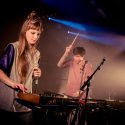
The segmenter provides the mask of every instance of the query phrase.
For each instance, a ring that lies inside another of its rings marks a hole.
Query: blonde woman
[[[0,101],[1,105],[0,109],[2,109],[0,113],[2,112],[2,117],[6,112],[6,117],[9,119],[6,121],[13,121],[12,123],[13,125],[17,124],[19,125],[20,124],[25,125],[30,124],[31,116],[31,111],[33,110],[28,107],[23,105],[16,101],[17,94],[17,90],[19,90],[23,92],[32,93],[32,85],[35,78],[41,77],[41,70],[38,63],[40,58],[40,53],[37,48],[37,45],[41,34],[43,30],[43,27],[42,22],[39,15],[34,11],[32,11],[27,17],[23,24],[19,35],[19,39],[16,41],[7,45],[0,59],[0,82],[1,80],[0,87]]]

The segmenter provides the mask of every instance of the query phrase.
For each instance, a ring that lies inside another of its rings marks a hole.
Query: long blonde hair
[[[28,60],[26,56],[30,49],[29,48],[28,41],[27,43],[26,36],[26,31],[30,29],[40,30],[41,31],[43,30],[42,23],[42,22],[39,15],[34,11],[32,11],[27,17],[22,26],[19,36],[19,41],[18,39],[19,43],[18,50],[19,51],[18,60],[18,64],[19,66],[18,71],[20,78],[20,83],[23,83],[21,84],[25,83],[27,72],[28,72],[29,64]],[[34,53],[32,55],[36,52],[34,50]],[[36,44],[35,47],[36,49]]]

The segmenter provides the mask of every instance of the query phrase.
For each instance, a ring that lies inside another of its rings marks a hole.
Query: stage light
[[[120,45],[120,39],[121,39],[119,35],[118,37],[115,33],[114,36],[112,33],[112,35],[109,33],[107,33],[103,32],[105,33],[95,34],[97,33],[89,34],[88,32],[88,35],[86,30],[86,33],[81,33],[80,32],[79,37],[85,38],[83,39],[90,40],[92,42],[94,42],[107,45],[112,46],[122,47]],[[75,36],[77,35],[77,32],[69,31],[69,29],[67,33]]]
[[[112,46],[120,47],[121,48],[121,46],[120,46],[122,41],[124,41],[121,38],[121,36],[115,34],[103,28],[89,25],[82,24],[66,20],[63,20],[55,18],[49,18],[49,20],[62,24],[65,26],[72,28],[74,30],[76,30],[80,32],[79,36],[85,38],[83,39],[91,40],[89,41],[94,42],[107,45]],[[68,34],[76,35],[78,33],[76,32],[67,31]]]
[[[77,29],[82,31],[86,31],[86,29],[84,25],[79,23],[77,23],[70,21],[64,20],[53,18],[50,19],[50,20],[64,25],[66,26],[70,26],[69,27]]]
[[[48,17],[48,20],[51,20],[51,17]]]
[[[74,35],[78,35],[77,34],[76,32],[72,32],[68,30],[68,34]],[[80,34],[79,33],[79,35],[80,35]]]

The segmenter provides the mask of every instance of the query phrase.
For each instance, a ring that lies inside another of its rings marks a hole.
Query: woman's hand
[[[38,78],[36,77],[41,77],[41,73],[42,75],[41,70],[41,69],[37,67],[35,67],[33,71],[33,77],[36,78],[34,77]]]
[[[10,86],[14,89],[21,90],[22,92],[26,92],[27,89],[25,88],[23,84],[18,84],[14,83]]]
[[[15,82],[11,79],[1,70],[0,71],[0,80],[7,85],[14,89],[24,91],[22,92],[26,92],[27,88],[25,88],[23,84],[17,83]]]

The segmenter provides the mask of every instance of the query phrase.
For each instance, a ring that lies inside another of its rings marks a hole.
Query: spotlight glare
[[[49,17],[48,20],[51,20],[53,18]]]

